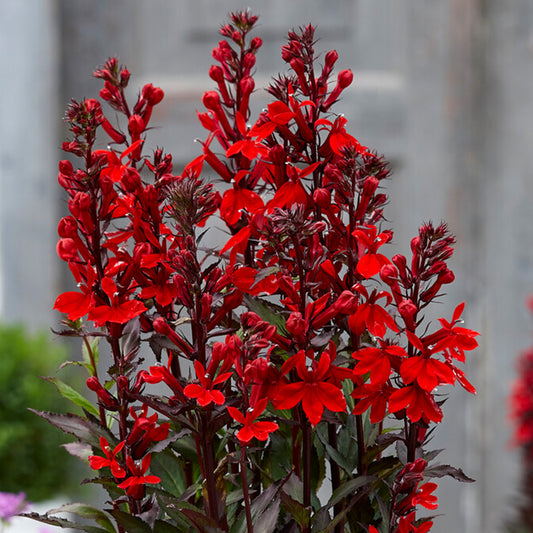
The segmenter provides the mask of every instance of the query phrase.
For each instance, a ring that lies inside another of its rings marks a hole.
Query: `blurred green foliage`
[[[0,325],[0,465],[0,490],[6,492],[26,492],[28,500],[35,502],[50,498],[60,494],[68,494],[75,490],[76,469],[80,469],[78,463],[61,445],[65,440],[64,434],[30,411],[29,407],[42,411],[66,412],[72,404],[61,397],[53,384],[47,382],[41,377],[55,375],[59,366],[66,358],[66,349],[48,339],[46,333],[29,334],[22,326]]]

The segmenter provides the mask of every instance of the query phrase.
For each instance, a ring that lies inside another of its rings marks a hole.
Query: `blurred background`
[[[29,332],[56,326],[59,318],[50,311],[56,296],[67,285],[67,269],[55,257],[56,225],[66,206],[56,179],[58,160],[64,158],[59,148],[65,134],[62,113],[71,98],[96,97],[101,84],[90,76],[96,67],[115,54],[132,73],[131,87],[140,88],[149,81],[167,93],[151,122],[160,126],[150,140],[174,155],[176,173],[200,151],[192,139],[205,136],[196,119],[203,92],[214,86],[207,74],[219,29],[228,12],[248,7],[260,17],[257,30],[265,44],[258,56],[256,86],[266,85],[271,76],[285,69],[278,53],[289,29],[311,23],[317,25],[318,51],[337,50],[340,56],[337,68],[352,68],[356,78],[337,109],[347,114],[349,130],[363,143],[388,157],[394,172],[388,187],[391,202],[385,213],[395,233],[394,251],[406,251],[421,222],[446,220],[458,241],[452,265],[457,278],[437,314],[450,318],[455,306],[466,299],[466,326],[481,332],[481,347],[467,359],[466,374],[479,391],[476,398],[456,388],[445,405],[444,423],[438,428],[432,448],[445,448],[440,461],[462,468],[477,483],[465,484],[443,478],[438,491],[442,516],[435,521],[434,533],[499,533],[512,515],[520,490],[519,454],[510,447],[512,428],[508,418],[508,396],[515,373],[515,357],[530,343],[532,324],[524,302],[533,289],[533,235],[531,229],[533,186],[533,4],[530,0],[273,0],[239,2],[232,0],[0,0],[0,111],[0,319],[6,322],[24,322]],[[258,88],[256,101],[259,108],[268,101]],[[1,353],[0,366],[6,365],[6,354]]]

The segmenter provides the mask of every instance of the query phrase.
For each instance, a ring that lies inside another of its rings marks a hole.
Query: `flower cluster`
[[[92,447],[89,463],[110,495],[112,516],[120,533],[151,519],[154,531],[234,531],[234,524],[251,533],[260,522],[262,531],[378,531],[396,533],[429,531],[433,521],[415,519],[418,506],[436,510],[435,483],[425,481],[427,477],[458,473],[451,467],[439,470],[427,465],[424,449],[431,427],[443,419],[441,386],[458,383],[470,392],[476,392],[458,365],[477,344],[476,332],[461,326],[464,303],[457,306],[450,320],[441,318],[436,326],[424,319],[424,312],[455,277],[447,265],[455,243],[445,224],[425,223],[411,242],[411,254],[388,257],[385,250],[394,233],[384,226],[383,208],[388,200],[381,186],[390,173],[386,162],[347,132],[348,119],[334,114],[333,107],[354,78],[349,69],[333,74],[338,55],[334,50],[318,56],[313,25],[290,32],[281,52],[289,73],[274,79],[268,91],[273,100],[254,122],[250,123],[256,56],[263,42],[251,34],[257,18],[246,12],[233,14],[212,54],[216,62],[208,73],[217,88],[204,94],[199,119],[207,132],[200,154],[175,176],[171,156],[158,149],[148,156],[145,145],[153,108],[164,97],[162,90],[146,84],[132,106],[124,95],[131,75],[112,58],[94,74],[105,82],[100,96],[124,121],[113,125],[97,100],[72,101],[66,116],[74,137],[63,148],[83,161],[80,169],[61,161],[59,181],[68,194],[69,215],[60,220],[58,255],[67,262],[78,288],[58,295],[54,308],[66,315],[64,333],[83,339],[88,388],[96,394],[97,407],[71,394],[87,415],[76,419],[78,438]],[[216,251],[203,246],[203,238],[219,216],[229,236]],[[103,374],[96,345],[102,337],[110,344],[111,367]],[[333,494],[328,502],[321,502],[317,493],[326,475],[327,463]],[[202,180],[204,166],[209,166],[224,185],[219,191]],[[51,422],[72,434],[72,418],[43,414]],[[113,146],[105,150],[93,149],[97,134],[107,133]],[[393,431],[383,429],[387,417],[402,425]],[[154,360],[144,362],[143,345],[150,346]]]
[[[531,509],[533,505],[533,428],[531,422],[533,415],[533,347],[529,347],[519,356],[517,371],[518,376],[514,383],[510,396],[510,414],[514,427],[514,445],[521,448],[522,456],[522,499],[519,504],[518,515],[514,518],[517,528],[511,527],[509,531],[516,531],[522,528],[531,529],[533,525],[533,519],[531,513]],[[529,309],[533,314],[533,297],[528,302]]]

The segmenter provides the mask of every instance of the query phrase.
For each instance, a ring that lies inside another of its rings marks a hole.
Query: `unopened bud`
[[[145,124],[143,119],[140,115],[134,114],[129,117],[128,128],[131,135],[135,137],[140,135],[145,129]]]
[[[130,71],[129,73],[128,69],[124,68],[120,73],[120,82],[122,87],[124,87],[128,84],[130,77]]]
[[[251,51],[255,51],[261,47],[263,43],[262,39],[259,37],[255,37],[251,40],[250,45],[250,47]]]
[[[71,238],[64,238],[59,240],[56,249],[58,255],[62,260],[67,261],[74,260],[78,258],[78,250],[75,241]]]
[[[338,54],[336,50],[331,50],[326,53],[325,60],[325,67],[331,70],[338,59]]]
[[[313,199],[318,206],[324,209],[330,208],[331,204],[331,195],[327,188],[317,188],[313,194]]]
[[[224,80],[224,76],[223,69],[218,65],[212,65],[209,70],[209,75],[212,80],[218,83],[223,82]]]
[[[347,87],[352,83],[353,79],[353,74],[351,70],[347,69],[340,71],[337,78],[337,82],[341,89],[345,89]]]
[[[203,94],[202,100],[203,103],[206,108],[215,111],[220,108],[220,97],[216,91],[208,91]]]

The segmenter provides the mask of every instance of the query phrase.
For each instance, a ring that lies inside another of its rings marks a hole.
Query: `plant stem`
[[[329,461],[331,474],[332,492],[334,492],[339,487],[341,482],[339,465],[330,457]],[[337,438],[336,425],[332,423],[328,423],[328,437],[329,443],[336,451],[338,446]],[[342,520],[335,526],[334,533],[344,533],[344,520]],[[334,507],[334,515],[337,516],[342,512],[343,505],[340,501]]]
[[[303,426],[302,430],[303,436],[303,505],[306,507],[310,507],[311,501],[311,427],[309,421],[303,415]]]
[[[251,513],[250,500],[249,492],[248,487],[248,482],[246,472],[246,464],[247,460],[246,453],[246,447],[241,445],[241,459],[240,472],[243,492],[243,496],[245,509],[247,528],[247,533],[253,533],[253,525]]]
[[[363,465],[363,458],[365,454],[365,444],[363,423],[362,419],[362,415],[356,415],[356,428],[357,432],[358,452],[358,471],[359,475],[365,475],[366,471]]]
[[[417,423],[411,423],[410,421],[409,426],[408,447],[408,451],[407,458],[408,462],[415,462],[417,443],[417,436],[418,428]]]
[[[217,524],[220,520],[217,498],[216,484],[214,475],[216,466],[215,463],[215,457],[213,445],[209,433],[209,427],[210,423],[205,413],[203,413],[201,420],[201,431],[200,433],[202,449],[204,458],[204,476],[206,481],[207,495],[207,511],[209,515]]]

